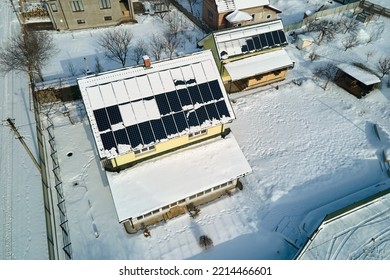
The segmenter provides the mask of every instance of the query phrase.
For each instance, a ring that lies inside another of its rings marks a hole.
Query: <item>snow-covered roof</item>
[[[222,13],[236,10],[237,9],[246,9],[254,7],[264,6],[269,5],[269,0],[215,0],[218,9],[218,13]]]
[[[214,61],[211,51],[204,51],[187,56],[170,60],[152,63],[152,67],[134,67],[87,77],[78,80],[79,86],[91,125],[100,157],[106,157],[110,158],[163,141],[214,126],[230,122],[235,116]]]
[[[232,29],[213,32],[214,39],[216,44],[218,53],[221,59],[225,59],[229,57],[249,52],[257,51],[282,45],[287,44],[287,40],[283,28],[282,20],[276,20],[269,22],[256,24]]]
[[[231,23],[241,22],[243,21],[247,21],[252,19],[252,16],[245,12],[239,10],[235,10],[235,11],[226,16],[226,20]]]
[[[344,63],[342,64],[337,65],[337,69],[338,68],[349,75],[366,85],[370,85],[378,83],[380,83],[380,79],[375,75],[359,67],[349,64]]]
[[[106,172],[119,221],[122,222],[130,218],[134,218],[173,203],[190,196],[209,189],[245,175],[251,172],[251,168],[231,132],[226,138],[216,138],[188,148],[179,150],[175,153],[155,159],[141,163],[129,169],[124,170],[119,173],[113,172]]]
[[[265,73],[292,66],[293,64],[289,56],[285,50],[278,50],[270,52],[249,57],[225,64],[225,67],[228,72],[230,76],[232,81],[234,81]]]
[[[345,213],[343,212],[329,220],[325,220],[320,226],[314,235],[305,246],[297,258],[305,260],[311,260],[340,259],[344,260],[351,259],[365,259],[365,255],[371,255],[372,253],[370,248],[379,246],[378,254],[379,254],[382,242],[386,247],[386,242],[389,237],[388,229],[390,222],[390,194],[383,195],[351,209]],[[380,184],[386,184],[390,186],[390,181],[388,181]]]

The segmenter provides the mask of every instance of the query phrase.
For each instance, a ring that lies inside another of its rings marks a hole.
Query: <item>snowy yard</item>
[[[326,91],[322,88],[326,80],[313,74],[317,69],[330,63],[359,62],[375,71],[378,58],[389,56],[390,18],[377,17],[366,25],[360,22],[354,33],[360,41],[360,45],[344,51],[342,43],[346,35],[340,32],[331,40],[299,51],[292,42],[286,49],[295,64],[294,69],[289,70],[286,81],[230,96],[237,118],[230,127],[254,172],[242,180],[244,186],[243,190],[201,207],[200,215],[194,219],[187,214],[149,228],[152,236],[146,239],[141,232],[130,236],[118,222],[107,180],[99,162],[92,133],[81,100],[64,104],[59,103],[50,109],[50,117],[55,127],[54,131],[65,197],[70,236],[74,259],[264,259],[292,259],[319,225],[326,214],[387,188],[382,182],[389,179],[379,157],[384,144],[378,142],[373,129],[373,124],[377,124],[390,139],[390,89],[385,85],[390,76],[385,76],[382,86],[359,100],[330,81]],[[93,69],[95,57],[99,57],[105,71],[118,68],[118,64],[106,60],[96,41],[103,29],[54,33],[54,38],[61,50],[43,73],[47,79],[70,77],[69,63],[74,64],[80,76],[85,66],[83,58],[87,58],[89,68]],[[304,11],[318,8],[326,1],[314,0],[302,0],[286,1],[275,0],[270,2],[282,11],[283,22],[293,23],[301,19]],[[176,54],[196,52],[196,44],[205,34],[183,19],[183,41]],[[142,37],[151,30],[158,32],[165,28],[157,17],[141,16],[138,24],[127,26],[134,34],[134,39]],[[199,236],[205,234],[212,239],[214,247],[205,251],[198,244]],[[383,25],[383,33],[371,43],[365,43],[371,32]],[[319,58],[313,61],[308,57],[315,51]],[[319,33],[305,33],[316,39]],[[64,114],[65,104],[70,116]],[[58,229],[58,241],[63,240]],[[135,61],[129,61],[127,66],[134,65]],[[302,81],[301,85],[294,84],[296,80]]]

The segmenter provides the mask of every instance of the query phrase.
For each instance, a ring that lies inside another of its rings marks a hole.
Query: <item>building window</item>
[[[55,3],[50,3],[51,10],[54,12],[58,12],[57,4]]]
[[[251,15],[252,19],[250,20],[254,21],[255,19],[255,14],[253,14]]]
[[[269,19],[273,16],[269,14],[268,14],[266,18]]]
[[[81,0],[77,0],[75,1],[70,1],[72,11],[75,12],[79,12],[84,11],[84,9],[83,4]]]
[[[83,19],[78,19],[77,22],[79,24],[85,24],[85,20]]]
[[[171,208],[176,206],[178,203],[179,202],[175,202],[171,204],[170,205]]]
[[[146,147],[142,149],[134,151],[134,153],[136,156],[147,152],[155,151],[155,147],[153,144],[152,146]]]
[[[104,19],[106,21],[111,21],[112,20],[112,16],[105,16]]]
[[[189,137],[190,139],[196,137],[207,134],[207,130],[200,130],[202,131],[192,132],[194,133],[189,133]]]
[[[110,9],[111,7],[111,5],[110,0],[99,0],[99,3],[100,9]]]

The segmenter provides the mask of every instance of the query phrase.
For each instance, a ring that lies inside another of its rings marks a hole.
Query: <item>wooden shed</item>
[[[380,80],[377,76],[370,72],[360,67],[355,65],[347,64],[343,63],[343,64],[336,65],[338,69],[335,78],[335,83],[339,86],[346,90],[358,98],[360,98],[364,96],[374,89],[380,82]]]

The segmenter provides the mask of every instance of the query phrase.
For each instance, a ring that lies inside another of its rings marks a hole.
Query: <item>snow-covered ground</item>
[[[43,198],[40,175],[35,166],[24,149],[21,143],[16,139],[14,134],[6,122],[7,117],[13,119],[17,128],[34,155],[38,155],[34,116],[31,110],[31,101],[28,88],[28,79],[24,74],[10,73],[6,75],[0,75],[0,115],[1,119],[0,134],[0,259],[44,259],[48,257],[47,249],[45,219],[43,212]],[[19,31],[19,26],[8,1],[0,1],[0,28],[2,32],[0,36],[0,47],[4,47],[8,38]]]
[[[390,19],[379,17],[367,25],[359,24],[357,32],[362,44],[345,52],[342,47],[343,33],[338,34],[334,40],[300,51],[292,43],[286,49],[295,64],[295,68],[289,72],[286,81],[265,87],[231,96],[237,119],[230,126],[254,173],[243,179],[244,189],[230,196],[202,206],[200,214],[195,220],[187,214],[149,228],[152,236],[146,239],[141,233],[129,236],[118,222],[108,184],[98,159],[92,134],[81,101],[65,104],[71,115],[64,115],[64,104],[58,104],[51,108],[50,115],[55,127],[54,131],[65,196],[73,258],[78,259],[292,259],[308,238],[319,225],[326,214],[380,191],[387,186],[377,184],[389,178],[378,160],[382,147],[378,142],[372,128],[375,123],[386,133],[390,135],[390,90],[384,82],[382,87],[359,100],[331,82],[326,91],[321,88],[325,81],[312,75],[315,69],[328,63],[361,62],[373,70],[380,57],[389,56]],[[103,53],[96,43],[96,39],[101,29],[81,31],[55,33],[55,39],[61,51],[44,71],[45,77],[52,78],[70,76],[67,67],[70,60],[79,69],[84,69],[83,58],[87,57],[92,69],[94,57],[98,56],[106,71],[120,66],[104,59]],[[310,8],[319,6],[324,1],[310,0],[276,1],[270,2],[283,11],[284,16],[292,22],[297,22],[295,17]],[[141,36],[147,30],[161,30],[161,25],[154,16],[139,17],[139,24],[127,26],[137,36]],[[196,51],[196,41],[205,34],[189,25],[186,40],[177,53],[188,53]],[[370,44],[363,43],[370,31],[379,26],[385,27],[382,36]],[[198,239],[204,233],[213,240],[214,247],[204,252],[198,245]],[[313,50],[321,57],[313,63],[308,57]],[[24,193],[29,200],[36,199],[36,194]],[[48,257],[43,252],[33,257],[42,259]],[[30,223],[25,230],[33,230],[34,223]],[[291,82],[298,79],[303,83],[299,86]],[[14,258],[33,258],[30,254]],[[23,244],[19,247],[14,249],[23,250]],[[316,39],[317,34],[308,34]],[[25,114],[21,107],[18,112]]]

